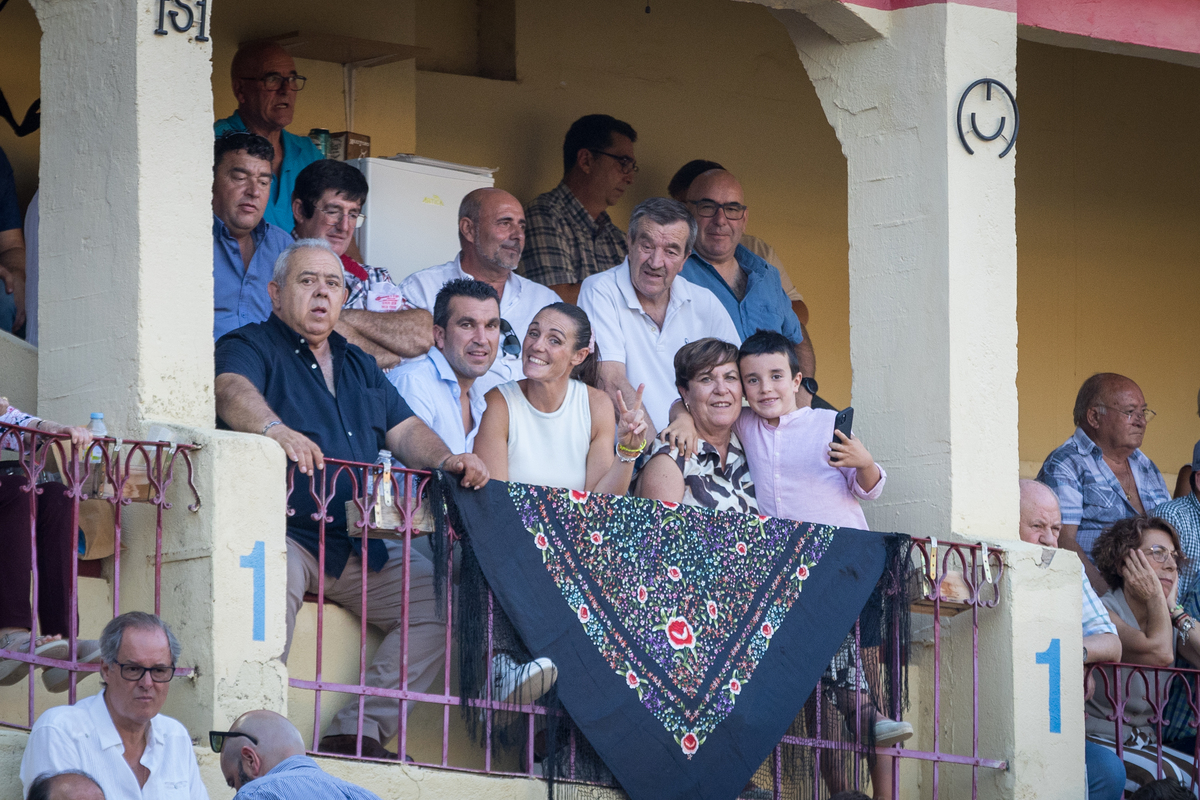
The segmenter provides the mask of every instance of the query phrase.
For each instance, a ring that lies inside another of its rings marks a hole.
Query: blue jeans
[[[1087,771],[1088,793],[1088,800],[1121,800],[1126,782],[1126,773],[1123,761],[1112,751],[1096,743],[1085,740],[1085,762]]]

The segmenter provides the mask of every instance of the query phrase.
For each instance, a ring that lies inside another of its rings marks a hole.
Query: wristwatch
[[[814,378],[806,376],[801,379],[800,386],[811,394],[816,395],[818,391],[818,383]]]
[[[1189,615],[1185,615],[1183,619],[1177,625],[1178,636],[1180,644],[1186,643],[1190,631],[1195,627],[1196,621]]]

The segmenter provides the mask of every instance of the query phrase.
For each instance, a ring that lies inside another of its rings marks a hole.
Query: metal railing
[[[368,485],[384,486],[382,466],[325,458],[326,467],[309,483],[308,493],[314,504],[320,547],[316,608],[315,679],[290,678],[290,687],[314,692],[313,753],[320,739],[322,693],[350,694],[358,703],[357,753],[361,754],[363,705],[368,695],[394,699],[399,717],[398,759],[427,766],[495,775],[541,777],[535,768],[534,735],[548,709],[535,704],[516,706],[498,703],[491,695],[490,680],[483,699],[468,699],[467,705],[481,710],[485,734],[482,767],[451,762],[451,714],[459,715],[460,699],[452,690],[451,673],[454,615],[454,592],[446,591],[443,690],[439,693],[414,691],[409,688],[408,601],[410,588],[405,570],[403,637],[399,689],[382,689],[367,685],[367,583],[371,578],[364,560],[360,561],[362,587],[359,608],[359,638],[357,683],[329,681],[324,674],[325,610],[324,540],[326,524],[332,521],[332,503],[346,500],[331,489],[340,481],[350,481],[353,499],[349,501],[348,528],[352,537],[391,538],[402,544],[404,559],[410,559],[414,539],[431,530],[421,496],[431,476],[426,472],[392,468],[396,493],[391,520],[380,515],[381,493],[377,487],[368,493]],[[980,770],[1004,770],[1006,761],[988,757],[980,748],[979,614],[998,605],[1004,569],[1001,551],[978,544],[942,543],[928,539],[914,539],[911,555],[914,610],[932,615],[932,748],[924,751],[895,745],[875,748],[875,756],[890,760],[891,797],[900,798],[900,761],[907,760],[931,765],[931,798],[939,798],[944,768],[969,769],[972,798],[977,795]],[[971,748],[969,754],[956,754],[943,745],[943,626],[946,618],[969,613],[972,660]],[[811,748],[819,775],[822,754],[848,751],[860,757],[866,755],[866,745],[835,740],[821,734],[821,714],[817,714],[815,736],[784,736],[764,768],[771,770],[771,796],[776,799],[796,794],[785,787],[784,746]],[[440,755],[427,762],[415,761],[409,753],[410,727],[408,712],[414,703],[440,706]],[[527,715],[527,744],[521,752],[517,769],[497,764],[492,739],[494,714],[515,712]],[[494,654],[492,618],[495,603],[489,591],[486,652],[489,665]],[[901,719],[902,686],[891,686],[892,719]],[[861,758],[856,758],[851,788],[865,786]],[[856,712],[853,742],[862,742],[862,714]],[[445,547],[445,570],[452,575],[454,560],[452,546]],[[289,474],[289,516],[295,478],[293,466]],[[865,696],[856,688],[854,705],[861,712]],[[568,763],[574,765],[575,742],[571,740]],[[894,662],[892,675],[900,675],[900,664]],[[861,645],[861,634],[856,623],[855,636]],[[821,684],[813,697],[822,697]],[[900,631],[892,631],[898,645]],[[456,537],[449,531],[450,545]]]
[[[28,663],[28,713],[25,722],[0,719],[0,725],[24,729],[32,728],[35,717],[35,669],[58,668],[69,671],[67,703],[75,704],[78,674],[100,671],[98,663],[79,663],[79,644],[80,504],[88,501],[106,503],[111,509],[113,527],[111,585],[113,617],[121,613],[121,579],[122,539],[127,507],[135,503],[154,507],[154,542],[153,569],[154,613],[160,613],[164,513],[173,508],[166,495],[177,478],[176,468],[186,469],[186,481],[193,500],[187,507],[192,513],[199,510],[200,498],[195,486],[191,458],[199,446],[104,437],[96,438],[85,452],[76,452],[68,435],[0,423],[0,440],[11,446],[18,437],[21,443],[14,460],[0,462],[12,471],[0,475],[0,484],[15,480],[27,498],[26,529],[0,532],[4,537],[28,535],[31,552],[31,644],[30,651],[0,650],[0,658]],[[61,660],[34,655],[32,645],[39,635],[38,496],[48,491],[64,491],[70,502],[70,578],[68,586],[68,633],[69,657]],[[176,675],[190,675],[191,669],[179,668]]]

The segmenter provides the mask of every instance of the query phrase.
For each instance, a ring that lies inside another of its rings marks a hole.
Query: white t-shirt
[[[518,341],[523,341],[530,322],[541,309],[562,299],[552,290],[511,272],[506,282],[500,304],[501,318],[510,324]],[[473,277],[461,269],[461,251],[452,261],[416,272],[407,277],[400,286],[401,293],[409,305],[433,312],[437,293],[449,280]],[[489,372],[475,381],[481,395],[500,384],[525,378],[521,357],[505,354],[501,347]]]
[[[720,300],[708,289],[691,283],[677,275],[671,285],[669,303],[661,330],[643,310],[631,280],[629,263],[627,259],[617,266],[586,278],[580,289],[579,306],[587,313],[595,335],[601,361],[617,361],[625,364],[627,379],[634,388],[644,383],[643,406],[658,432],[667,426],[670,406],[679,396],[675,386],[674,356],[681,346],[706,337],[714,337],[740,346],[741,340],[737,330]]]
[[[190,735],[181,723],[160,713],[151,720],[147,744],[140,763],[151,772],[145,787],[139,787],[136,776],[124,760],[124,747],[120,736],[111,719],[102,692],[81,700],[73,706],[58,706],[44,711],[32,728],[21,763],[20,776],[25,793],[40,774],[72,769],[85,771],[96,780],[108,800],[208,800],[209,795],[201,779]]]

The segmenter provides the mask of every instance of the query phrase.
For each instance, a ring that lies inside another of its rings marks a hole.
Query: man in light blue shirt
[[[446,282],[438,292],[434,304],[434,345],[425,356],[406,362],[388,376],[416,415],[441,438],[454,454],[470,452],[486,405],[483,392],[474,384],[491,368],[499,347],[500,315],[499,295],[492,286],[481,281],[460,278]]]
[[[304,742],[298,730],[283,716],[267,710],[254,710],[241,715],[231,726],[231,731],[210,731],[210,745],[220,756],[221,771],[230,787],[238,790],[234,800],[308,800],[315,797],[324,800],[379,800],[378,796],[367,790],[325,773],[315,760],[306,755]]]
[[[688,188],[687,205],[699,225],[693,251],[680,273],[689,282],[707,288],[715,294],[727,311],[743,340],[760,329],[781,333],[794,345],[800,362],[801,373],[806,379],[815,378],[815,356],[806,331],[794,312],[790,300],[782,288],[778,269],[740,244],[749,217],[740,181],[722,168],[701,173]],[[809,406],[808,387],[804,386],[798,394],[798,405]]]
[[[267,286],[271,280],[275,259],[291,244],[292,238],[287,232],[270,224],[263,218],[271,183],[270,167],[273,148],[265,138],[250,133],[233,133],[215,140],[214,152],[213,215],[214,340],[246,324],[263,322],[270,316],[272,308]]]
[[[274,178],[270,187],[266,213],[267,221],[289,233],[293,230],[292,197],[296,179],[302,169],[312,162],[322,159],[323,155],[307,137],[290,133],[285,129],[293,120],[298,92],[303,89],[306,79],[297,73],[294,58],[283,48],[275,42],[261,40],[246,43],[236,52],[231,65],[232,90],[238,101],[238,109],[231,116],[214,122],[214,133],[218,138],[231,131],[255,133],[267,139],[275,149],[271,165]]]
[[[1160,504],[1153,510],[1153,515],[1161,518],[1172,524],[1179,535],[1181,549],[1190,562],[1186,568],[1180,568],[1177,595],[1181,603],[1196,582],[1197,572],[1200,568],[1200,487],[1200,442],[1196,442],[1193,452],[1192,471],[1189,481],[1191,491],[1181,497]]]

